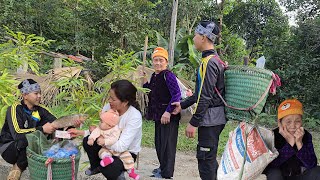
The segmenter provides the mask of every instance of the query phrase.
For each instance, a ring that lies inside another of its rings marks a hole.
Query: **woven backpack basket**
[[[269,92],[271,86],[273,81],[273,72],[269,70],[244,66],[229,66],[225,72],[225,95],[224,99],[227,105],[226,108],[226,113],[227,119],[232,120],[244,121],[245,120],[251,120],[253,116],[260,114],[266,102]]]

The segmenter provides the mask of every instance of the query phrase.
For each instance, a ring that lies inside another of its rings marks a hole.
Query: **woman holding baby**
[[[136,97],[137,89],[132,83],[127,80],[119,80],[111,84],[111,88],[109,92],[109,102],[102,110],[102,114],[107,111],[111,109],[118,112],[119,118],[118,128],[121,129],[121,134],[118,140],[109,147],[111,151],[118,152],[123,152],[128,151],[131,155],[135,162],[138,153],[141,149],[142,127],[142,117]],[[113,162],[104,167],[100,165],[101,159],[99,156],[99,152],[103,146],[105,147],[106,140],[101,137],[97,138],[92,145],[88,142],[90,133],[94,129],[90,129],[91,131],[83,131],[74,129],[70,129],[69,132],[73,137],[83,135],[84,137],[83,142],[83,146],[88,155],[90,163],[90,168],[86,172],[87,175],[91,175],[96,174],[100,172],[109,180],[114,180],[124,178],[123,173],[126,170],[122,161],[119,156],[112,156]],[[134,179],[138,179],[138,177]]]

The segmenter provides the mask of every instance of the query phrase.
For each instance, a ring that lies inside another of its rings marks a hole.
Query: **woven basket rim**
[[[271,70],[260,68],[246,66],[234,65],[229,65],[227,69],[226,70],[226,71],[231,70],[248,70],[260,73],[268,74],[269,75],[273,75],[273,72]]]
[[[47,161],[48,157],[38,154],[33,151],[28,147],[27,148],[27,158],[30,158],[44,163],[45,162]],[[67,163],[71,162],[71,159],[69,158],[63,158],[61,159],[54,159],[53,163]],[[77,161],[80,160],[81,154],[80,149],[78,153],[75,157],[76,162]],[[28,155],[29,154],[31,155]]]

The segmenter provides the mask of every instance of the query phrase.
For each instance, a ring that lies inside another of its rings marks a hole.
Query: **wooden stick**
[[[170,36],[169,46],[168,50],[169,56],[168,62],[169,60],[169,67],[172,68],[174,63],[174,49],[175,45],[176,31],[176,25],[178,9],[178,0],[173,0],[172,15],[171,19]]]
[[[145,72],[146,58],[148,46],[148,36],[146,36],[145,39],[144,49],[143,60],[142,68],[142,72]],[[144,82],[144,78],[145,77],[141,78],[141,86],[143,86]]]

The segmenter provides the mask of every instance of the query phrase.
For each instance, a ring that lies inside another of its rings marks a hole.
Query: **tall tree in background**
[[[246,42],[247,48],[250,52],[249,57],[250,59],[259,57],[263,53],[264,47],[271,45],[270,41],[281,38],[287,34],[289,29],[288,22],[287,18],[283,14],[278,3],[274,0],[262,0],[258,1],[254,0],[250,0],[246,1],[238,1],[234,3],[233,7],[231,12],[225,16],[224,21],[226,25],[231,31],[240,35]]]
[[[40,35],[44,37],[56,40],[56,43],[52,45],[57,51],[75,54],[80,51],[89,55],[92,53],[93,49],[97,50],[97,54],[106,54],[106,51],[111,51],[120,47],[129,50],[135,49],[143,43],[144,36],[150,29],[148,25],[152,19],[148,18],[148,13],[152,12],[153,4],[147,0],[142,0],[132,1],[128,0],[116,1],[93,1],[73,0],[69,1],[53,0],[27,0],[22,2],[18,1],[5,0],[1,0],[0,3],[3,7],[0,11],[0,25],[6,25],[13,30]]]
[[[320,118],[320,94],[319,96],[320,87],[314,84],[318,84],[320,76],[319,67],[320,69],[320,38],[319,34],[320,28],[320,1],[314,0],[280,0],[281,4],[287,8],[287,11],[295,11],[297,14],[297,25],[292,27],[290,35],[286,40],[275,44],[273,49],[269,49],[267,54],[271,60],[268,62],[268,66],[282,77],[283,86],[282,87],[279,95],[279,99],[282,99],[290,97],[295,97],[300,99],[304,104],[307,115],[310,115],[314,117]]]
[[[212,10],[215,4],[213,4],[211,0],[179,0],[179,10],[177,18],[177,29],[183,28],[187,29],[188,33],[193,35],[193,29],[197,22],[202,19],[212,19],[214,14]],[[163,36],[168,39],[170,35],[169,33],[171,18],[172,10],[172,6],[173,0],[165,0],[161,1],[157,0],[152,1],[157,4],[154,9],[154,12],[149,15],[157,20],[151,23],[151,27],[155,30],[159,32]]]
[[[320,1],[318,0],[280,0],[280,3],[287,8],[287,11],[295,11],[300,15],[296,17],[299,19],[305,20],[303,19],[311,19],[320,15]]]

